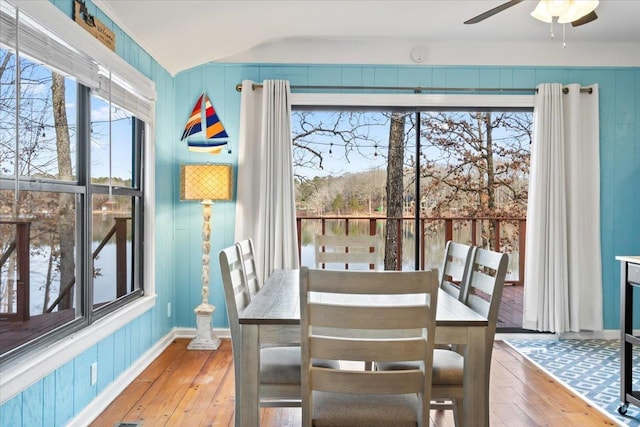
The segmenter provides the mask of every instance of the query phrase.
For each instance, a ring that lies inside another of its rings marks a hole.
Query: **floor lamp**
[[[201,291],[202,301],[194,310],[196,317],[196,336],[187,347],[191,350],[216,350],[220,343],[220,339],[212,333],[212,316],[216,306],[209,304],[209,294],[210,228],[211,205],[216,201],[227,201],[232,199],[232,166],[228,164],[182,164],[180,174],[180,200],[200,200],[203,208],[202,245],[202,287]]]

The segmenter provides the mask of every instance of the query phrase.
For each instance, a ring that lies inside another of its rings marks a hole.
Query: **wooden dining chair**
[[[379,256],[377,248],[377,236],[365,235],[349,235],[345,236],[325,235],[316,234],[315,239],[315,252],[316,268],[328,268],[326,264],[333,264],[336,270],[335,264],[339,264],[344,269],[364,269],[376,270]]]
[[[289,406],[299,407],[301,403],[301,353],[300,346],[274,346],[260,349],[260,388],[260,405],[284,407]],[[242,262],[238,244],[224,249],[219,254],[220,266],[231,335],[235,375],[235,379],[241,378],[239,370],[241,365],[242,350],[240,325],[238,315],[250,303],[250,295],[243,277]],[[239,395],[239,384],[236,380],[235,388],[236,395]],[[236,399],[236,414],[239,413],[239,399]]]
[[[244,274],[244,278],[249,294],[250,298],[258,292],[262,286],[263,283],[259,277],[256,266],[254,245],[251,238],[247,238],[236,243],[240,253],[241,265]]]
[[[301,293],[300,298],[301,309],[303,426],[429,426],[429,419],[432,357],[435,331],[435,319],[438,290],[437,273],[433,271],[388,271],[322,270],[303,267],[300,274]],[[354,369],[350,364],[369,360],[394,361],[416,361],[416,369],[388,372]],[[312,358],[349,362],[348,366],[332,368],[312,366]]]
[[[488,322],[486,337],[486,374],[485,392],[489,394],[489,381],[492,351],[501,299],[508,265],[508,255],[480,248],[474,248],[471,258],[471,267],[468,272],[467,285],[463,292],[462,301],[476,312],[487,318]],[[464,425],[462,406],[462,402],[464,386],[463,379],[464,375],[464,346],[458,346],[452,350],[446,350],[438,349],[434,350],[432,393],[432,398],[439,401],[444,399],[446,403],[437,403],[432,406],[437,409],[453,409],[456,427]],[[479,395],[473,398],[481,398]]]
[[[489,378],[491,358],[499,309],[508,263],[508,255],[479,248],[473,248],[470,259],[470,266],[468,270],[467,285],[461,295],[461,301],[488,320],[486,339],[486,346],[487,350],[486,361],[487,382],[485,386],[486,393],[489,393]],[[454,411],[455,426],[464,426],[462,409],[464,366],[464,353],[465,347],[460,345],[447,348],[435,348],[433,358],[432,397],[434,401],[430,406],[434,409],[450,409]],[[378,370],[392,370],[415,369],[415,363],[408,362],[376,362],[374,368]],[[483,398],[481,395],[473,398]]]
[[[464,292],[467,285],[467,279],[473,248],[473,246],[452,241],[448,241],[445,248],[445,252],[439,274],[440,287],[449,294],[460,300],[463,298]]]

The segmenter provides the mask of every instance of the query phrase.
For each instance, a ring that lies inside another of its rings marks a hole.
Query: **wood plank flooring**
[[[177,339],[96,418],[91,427],[112,427],[120,422],[141,423],[144,427],[165,426],[234,426],[234,377],[233,362],[230,339],[223,339],[220,348],[216,352],[186,350],[189,340]],[[503,342],[497,341],[494,348],[491,372],[490,407],[491,426],[509,427],[522,426],[612,426],[616,424],[544,373]],[[261,427],[298,427],[301,423],[301,410],[297,408],[270,408],[261,410]],[[451,411],[431,411],[431,426],[444,427],[454,427]]]

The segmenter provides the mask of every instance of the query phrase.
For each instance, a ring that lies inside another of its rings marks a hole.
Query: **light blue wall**
[[[116,53],[155,82],[157,95],[156,110],[156,172],[153,181],[147,184],[156,189],[156,230],[155,289],[157,296],[156,306],[101,341],[0,406],[0,427],[40,427],[63,426],[81,411],[102,391],[175,326],[175,315],[167,317],[167,303],[174,300],[174,227],[173,199],[176,192],[177,169],[173,158],[175,141],[174,78],[93,5],[87,0],[88,11],[114,31],[116,38]],[[73,0],[51,0],[57,7],[71,18],[73,13]],[[98,361],[98,380],[96,385],[90,386],[89,376],[91,363]],[[76,25],[70,20],[68,25]]]
[[[293,85],[469,87],[532,88],[543,82],[579,83],[585,85],[598,83],[600,96],[601,176],[601,231],[602,243],[604,328],[619,329],[619,266],[615,259],[616,255],[640,254],[640,68],[482,67],[374,66],[342,65],[266,65],[244,64],[207,64],[176,75],[176,128],[183,127],[194,101],[202,90],[206,89],[232,140],[237,142],[240,94],[235,91],[235,86],[246,78],[260,83],[263,79],[287,79]],[[199,259],[196,241],[199,237],[194,209],[178,206],[175,213],[181,218],[189,216],[189,222],[176,222],[176,253],[187,246],[192,248],[190,253],[180,253],[180,261],[176,265],[176,277],[189,278],[191,293],[177,293],[177,321],[179,325],[194,326],[190,308],[198,304],[197,285],[199,278]],[[216,207],[214,218],[216,225],[211,253],[215,254],[223,247],[233,243],[234,215],[225,208],[223,213]],[[223,293],[215,258],[212,263],[211,299],[218,308],[214,322],[215,326],[226,326],[226,320],[223,315]],[[222,161],[237,164],[237,149],[232,155],[208,156],[191,156],[192,161]],[[175,162],[185,160],[185,148],[180,146],[176,148]],[[640,297],[635,303],[640,306]]]
[[[178,201],[178,164],[185,162],[230,162],[237,166],[237,149],[240,103],[240,95],[234,86],[243,80],[286,79],[294,85],[329,85],[471,87],[535,87],[536,83],[556,81],[564,83],[600,84],[600,100],[603,286],[605,329],[617,329],[619,320],[619,268],[613,257],[619,254],[640,254],[640,98],[640,68],[477,67],[277,65],[227,64],[204,65],[181,73],[174,79],[128,36],[88,1],[89,11],[116,33],[116,53],[155,82],[158,99],[156,105],[156,172],[152,184],[156,191],[156,307],[136,319],[39,381],[0,407],[0,426],[39,426],[64,425],[173,327],[195,327],[193,308],[200,303],[201,267],[201,206],[197,203]],[[201,91],[207,91],[230,137],[232,154],[211,155],[190,153],[178,138]],[[217,258],[218,251],[234,242],[235,206],[231,202],[214,204],[212,222],[211,302],[217,307],[214,317],[214,327],[228,326]],[[97,359],[100,365],[97,386],[88,386],[89,365]],[[60,9],[72,17],[72,0],[51,0]],[[167,305],[171,301],[174,315],[167,317]]]

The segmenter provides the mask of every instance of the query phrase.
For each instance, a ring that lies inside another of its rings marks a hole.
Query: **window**
[[[143,295],[143,246],[145,186],[142,175],[146,137],[153,110],[153,98],[140,95],[135,86],[100,65],[94,58],[77,50],[4,1],[0,0],[0,205],[0,334],[12,338],[0,340],[0,364],[89,325],[95,320]]]
[[[510,264],[507,281],[522,286],[520,251],[524,249],[520,237],[525,225],[528,186],[528,171],[532,126],[532,97],[492,96],[468,96],[464,99],[451,94],[446,105],[421,105],[422,97],[396,96],[397,107],[372,107],[381,96],[367,95],[371,105],[367,105],[363,96],[355,95],[356,105],[351,105],[348,96],[334,96],[337,101],[346,100],[345,104],[313,104],[314,94],[295,94],[303,101],[297,105],[293,101],[292,128],[294,171],[297,185],[296,198],[302,265],[315,266],[314,234],[376,234],[378,238],[378,269],[397,270],[440,268],[446,239],[509,252]],[[503,327],[521,328],[521,317],[503,315]],[[521,286],[513,286],[513,290],[522,290]]]

